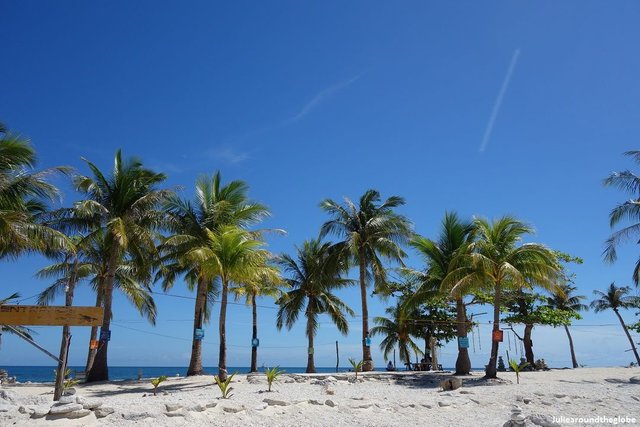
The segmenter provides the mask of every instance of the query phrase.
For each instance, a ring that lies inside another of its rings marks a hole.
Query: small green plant
[[[233,395],[229,393],[234,389],[230,386],[230,384],[232,380],[235,375],[235,373],[231,375],[224,381],[222,381],[218,376],[214,376],[214,379],[220,390],[222,394],[222,399],[227,399],[231,397]]]
[[[362,371],[363,364],[364,362],[363,360],[357,361],[355,359],[351,358],[349,358],[349,361],[351,364],[355,373],[355,377],[357,380],[358,372]]]
[[[64,392],[71,388],[80,383],[80,380],[78,380],[71,378],[71,371],[70,369],[66,369],[64,373],[63,389],[63,393]],[[56,379],[57,381],[57,370],[53,370],[54,374],[54,383]]]
[[[529,365],[529,363],[527,362],[523,362],[522,364],[518,364],[515,360],[512,359],[508,361],[511,368],[516,374],[517,384],[519,384],[519,377],[520,373],[523,369]]]
[[[154,396],[156,396],[157,390],[160,384],[166,380],[167,378],[168,377],[164,375],[157,378],[151,380],[151,383],[153,387],[153,392]]]
[[[274,368],[265,369],[265,373],[267,378],[268,386],[268,392],[269,392],[273,391],[271,390],[273,382],[277,380],[277,379],[281,374],[285,372],[284,370],[280,370],[279,367],[272,367]]]

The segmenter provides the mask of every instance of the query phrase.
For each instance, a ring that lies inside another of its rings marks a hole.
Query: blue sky
[[[419,234],[434,237],[444,210],[457,210],[462,216],[514,214],[536,226],[535,240],[585,259],[584,265],[575,268],[577,283],[584,296],[611,283],[629,284],[637,247],[625,246],[616,265],[604,265],[600,252],[609,233],[607,212],[627,196],[600,184],[610,171],[636,167],[620,153],[638,147],[640,121],[638,116],[640,57],[634,54],[639,34],[640,5],[634,1],[604,2],[383,2],[134,2],[4,2],[0,4],[2,27],[0,82],[0,120],[31,139],[40,154],[40,166],[71,165],[86,173],[81,155],[108,169],[116,149],[142,157],[146,164],[169,174],[167,186],[182,186],[184,195],[191,196],[196,176],[220,169],[225,180],[242,179],[250,184],[252,197],[270,206],[273,214],[267,225],[286,229],[289,235],[268,240],[273,252],[290,252],[305,239],[314,237],[325,218],[317,204],[324,198],[357,197],[369,187],[407,198],[401,212],[412,219]],[[150,327],[117,296],[110,359],[112,365],[187,365],[190,348],[192,300],[158,296],[158,326]],[[579,361],[588,365],[616,365],[631,362],[628,344],[612,313],[588,314],[573,329]],[[303,367],[307,350],[302,325],[289,332],[275,331],[273,302],[264,300],[259,311],[261,346],[259,364]],[[47,260],[34,256],[0,263],[4,294],[19,291],[27,298],[48,284],[32,276]],[[353,318],[351,335],[342,338],[329,323],[323,324],[316,339],[317,366],[334,366],[334,342],[340,340],[342,360],[359,355],[359,319]],[[229,366],[249,365],[250,310],[241,304],[229,307]],[[569,365],[566,337],[561,329],[535,328],[535,355],[560,366]],[[12,337],[3,336],[0,364],[49,364],[47,357]],[[86,328],[74,328],[70,364],[84,364],[88,335]],[[207,366],[217,362],[216,321],[207,326],[204,359]],[[475,367],[481,368],[488,358],[488,325],[480,330],[481,348],[471,355]],[[39,328],[38,341],[55,352],[59,344],[59,328]],[[453,366],[456,348],[451,344],[442,349],[443,365]],[[360,313],[357,288],[340,294]],[[370,315],[381,315],[387,303],[371,299]],[[91,293],[79,290],[76,302],[91,305]],[[190,295],[179,283],[172,293]],[[139,330],[181,338],[175,339],[146,334]],[[373,359],[381,366],[383,359],[377,350]],[[407,263],[420,267],[414,254]],[[622,313],[630,322],[634,313]]]

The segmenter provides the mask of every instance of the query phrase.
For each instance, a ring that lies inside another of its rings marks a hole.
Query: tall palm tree
[[[385,336],[380,345],[380,348],[383,352],[385,359],[388,359],[389,354],[398,346],[400,360],[406,364],[410,363],[412,354],[420,355],[424,353],[415,342],[411,335],[413,326],[413,321],[402,303],[398,302],[397,306],[388,307],[385,311],[390,317],[375,317],[374,321],[377,325],[372,328],[370,332],[372,336],[379,335]]]
[[[587,298],[584,296],[574,294],[576,287],[568,283],[566,283],[559,286],[558,289],[553,292],[551,297],[548,298],[548,305],[552,308],[578,314],[577,313],[589,309],[581,301]],[[569,341],[573,369],[579,367],[575,354],[573,341],[569,329],[569,325],[563,325]]]
[[[408,219],[394,212],[395,208],[404,204],[404,199],[393,195],[380,204],[380,194],[375,190],[368,190],[361,196],[358,207],[349,199],[345,197],[345,204],[341,205],[333,200],[327,199],[321,203],[320,207],[332,217],[321,226],[320,238],[333,234],[344,240],[336,245],[359,267],[359,281],[361,293],[362,315],[363,326],[362,331],[363,371],[370,371],[374,369],[370,346],[366,344],[369,336],[367,294],[368,276],[373,278],[375,291],[382,291],[386,286],[387,278],[386,271],[381,258],[401,263],[405,254],[401,247],[412,235],[411,225]]]
[[[499,340],[495,337],[499,332],[503,288],[527,288],[538,286],[551,290],[555,287],[555,280],[560,273],[557,267],[557,258],[551,250],[540,244],[535,243],[521,244],[522,237],[533,232],[533,228],[511,216],[505,216],[491,222],[485,219],[477,218],[473,221],[477,238],[471,245],[471,252],[456,260],[457,266],[445,280],[445,286],[450,286],[453,294],[463,293],[473,288],[484,287],[493,291],[493,304],[494,312],[491,356],[486,368],[486,378],[496,378]]]
[[[258,348],[257,343],[258,336],[257,321],[257,297],[270,297],[276,299],[283,295],[282,287],[283,283],[278,268],[265,262],[265,264],[257,267],[253,278],[237,285],[231,289],[237,299],[244,295],[247,305],[251,305],[252,311],[252,344],[250,372],[257,372],[257,352]]]
[[[626,295],[631,291],[631,287],[618,287],[612,282],[606,292],[602,292],[598,290],[594,290],[594,294],[600,297],[599,298],[591,302],[590,306],[597,313],[609,309],[613,310],[617,317],[628,339],[637,362],[640,366],[640,357],[628,329],[623,320],[619,311],[621,309],[626,309],[638,307],[638,297]]]
[[[345,314],[353,316],[353,311],[339,298],[333,292],[337,290],[352,285],[353,281],[340,277],[345,269],[330,243],[322,243],[318,240],[304,241],[302,248],[297,248],[297,255],[295,259],[287,254],[280,256],[279,263],[287,277],[285,280],[292,289],[278,300],[279,307],[276,325],[279,330],[285,326],[290,330],[303,310],[307,321],[305,332],[308,339],[308,356],[306,373],[315,373],[314,352],[314,339],[317,332],[319,315],[327,314],[340,332],[346,335],[348,331],[348,322]]]
[[[67,210],[67,224],[83,228],[89,233],[100,233],[104,235],[107,252],[106,274],[102,292],[104,316],[101,328],[101,344],[97,351],[94,362],[87,375],[87,382],[108,380],[108,348],[112,315],[112,302],[115,277],[121,260],[127,256],[141,269],[150,269],[157,258],[156,240],[158,231],[162,228],[165,219],[159,207],[172,192],[168,190],[161,190],[156,187],[165,180],[165,175],[145,168],[140,160],[136,158],[123,159],[120,149],[115,154],[114,165],[111,173],[108,177],[93,163],[84,158],[93,176],[78,176],[74,178],[76,189],[87,198],[75,203],[72,209]]]
[[[626,220],[631,221],[632,223],[613,233],[606,242],[604,253],[605,260],[612,263],[616,261],[617,257],[617,247],[621,244],[636,236],[634,240],[638,241],[638,236],[640,233],[640,177],[628,170],[619,172],[615,172],[609,175],[603,182],[605,186],[613,186],[629,194],[631,198],[617,205],[609,214],[610,227],[614,228],[622,222]],[[640,283],[640,258],[638,258],[633,273],[633,281],[637,287]],[[640,163],[640,151],[627,151],[625,155],[633,158],[636,163]]]
[[[446,278],[454,269],[456,257],[469,253],[474,233],[473,223],[461,221],[455,212],[446,212],[442,222],[439,237],[436,241],[419,236],[413,238],[410,244],[422,257],[426,263],[426,270],[422,273],[418,273],[418,277],[423,283],[409,302],[421,303],[432,295],[435,288],[454,298],[456,307],[456,324],[458,340],[458,352],[455,375],[469,375],[471,368],[471,364],[467,347],[461,345],[461,338],[467,338],[468,322],[464,298],[465,294],[460,287],[453,295],[450,288],[442,288]]]
[[[43,279],[56,279],[53,283],[40,293],[37,300],[38,305],[48,305],[58,296],[62,294],[70,282],[87,283],[96,294],[96,306],[101,308],[104,289],[104,284],[108,271],[108,250],[104,236],[100,233],[93,233],[90,238],[81,239],[76,246],[75,252],[62,257],[59,262],[47,266],[36,273],[36,277]],[[126,259],[121,259],[116,269],[114,280],[114,288],[119,290],[130,302],[151,324],[155,324],[157,311],[150,287],[151,279],[149,270],[138,268],[139,263]],[[86,368],[87,373],[91,368],[97,351],[89,346]],[[96,340],[98,328],[92,325],[89,342]]]
[[[27,140],[18,135],[9,132],[4,125],[0,122],[0,259],[8,256],[15,257],[24,252],[43,252],[59,249],[67,249],[72,246],[64,234],[49,227],[42,223],[41,218],[47,211],[47,203],[59,199],[59,190],[47,180],[54,173],[69,173],[69,168],[51,168],[36,172],[32,171],[36,163],[36,153]]]
[[[190,263],[185,255],[195,248],[208,245],[210,231],[219,231],[223,226],[235,226],[243,228],[257,223],[269,214],[268,207],[250,200],[247,195],[248,187],[243,181],[233,181],[223,187],[220,171],[211,177],[204,175],[198,178],[196,185],[196,195],[194,201],[185,200],[176,195],[171,196],[163,206],[170,219],[169,228],[172,234],[162,245],[165,264],[160,270],[159,276],[163,282],[163,288],[166,292],[172,287],[177,277],[184,274],[189,290],[196,289],[196,297],[194,309],[194,331],[190,361],[187,376],[204,374],[202,364],[202,341],[195,336],[195,329],[202,329],[209,316],[211,304],[207,304],[218,292],[212,277],[207,277],[199,263]]]
[[[226,314],[229,292],[233,284],[245,283],[254,280],[259,271],[264,265],[269,256],[269,252],[261,248],[265,243],[256,237],[256,233],[250,232],[234,226],[225,226],[217,231],[207,231],[208,239],[202,246],[194,247],[183,255],[189,265],[201,265],[203,278],[217,278],[221,285],[220,313],[219,318],[219,337],[220,341],[218,371],[218,377],[223,381],[227,379],[226,350]]]

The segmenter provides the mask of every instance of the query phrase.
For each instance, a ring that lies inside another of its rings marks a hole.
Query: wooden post
[[[338,372],[339,368],[339,351],[338,342],[336,339],[336,373]]]

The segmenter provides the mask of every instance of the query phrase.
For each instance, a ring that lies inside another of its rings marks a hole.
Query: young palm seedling
[[[233,388],[229,386],[231,382],[235,374],[230,375],[225,381],[221,381],[219,377],[214,375],[214,379],[220,390],[222,394],[222,399],[227,399],[231,397],[233,395],[229,393],[233,390]]]
[[[286,371],[282,370],[279,370],[279,367],[274,367],[269,369],[265,369],[265,373],[267,378],[268,386],[268,392],[269,392],[273,391],[271,390],[273,382],[277,380],[280,375]]]
[[[521,364],[519,364],[514,360],[512,359],[508,361],[511,368],[516,374],[517,384],[519,384],[519,375],[522,370],[529,365],[527,361]]]
[[[77,379],[70,378],[71,374],[71,370],[70,369],[66,369],[64,373],[63,389],[63,393],[65,392],[76,385],[80,383],[80,380],[75,380]],[[57,376],[57,370],[54,370],[54,383]]]
[[[349,361],[351,364],[355,373],[355,378],[357,379],[358,372],[362,371],[363,363],[365,361],[361,360],[358,362],[354,359],[353,358],[349,358]]]
[[[157,378],[151,380],[151,383],[153,387],[153,395],[156,396],[157,394],[157,390],[160,384],[167,379],[167,376],[164,376],[164,375]]]

